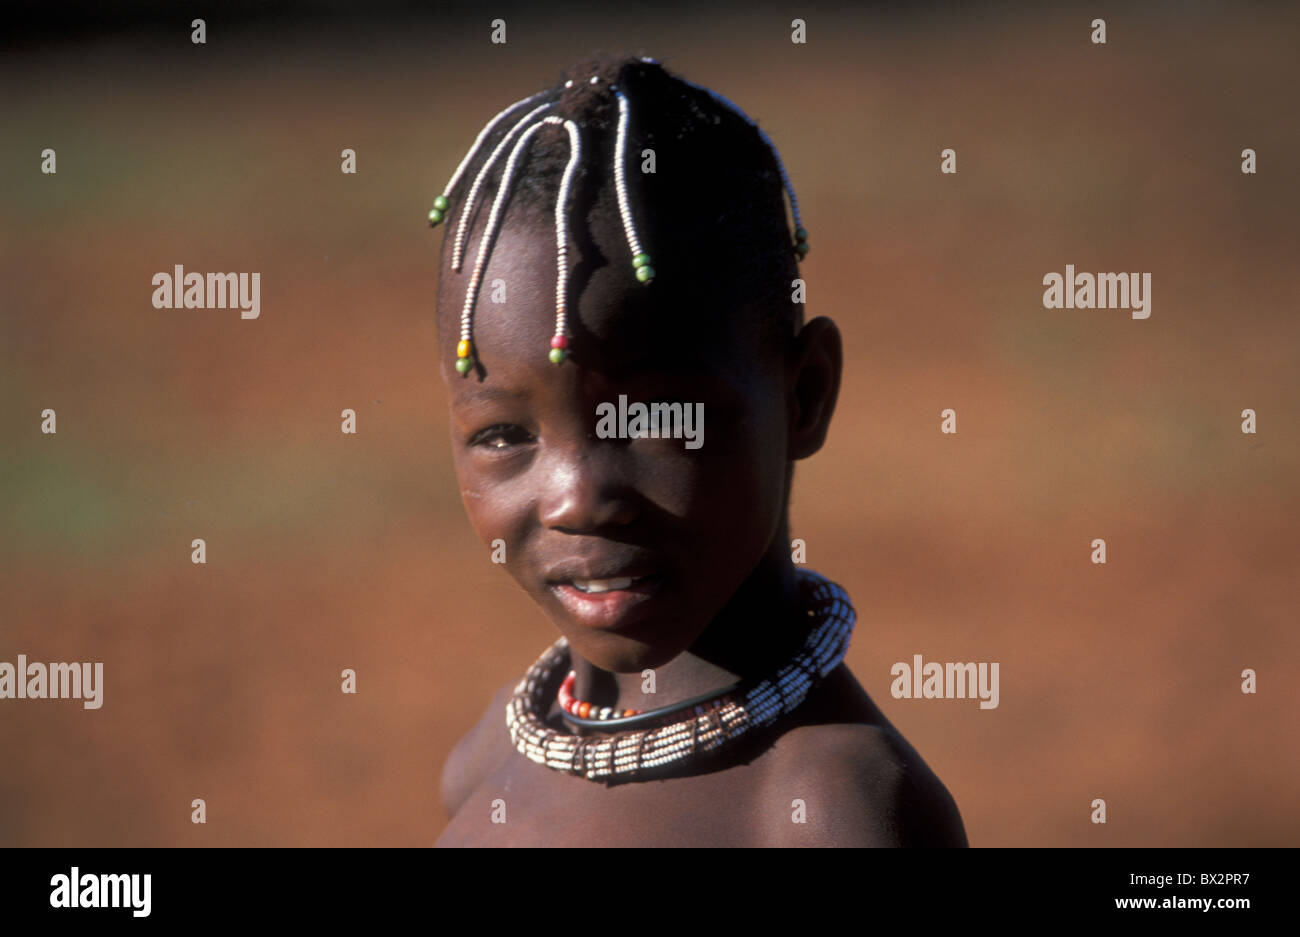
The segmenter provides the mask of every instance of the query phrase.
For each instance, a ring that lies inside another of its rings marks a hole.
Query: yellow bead
[[[457,358],[466,358],[470,356],[471,352],[471,343],[467,340],[459,340],[457,347]]]

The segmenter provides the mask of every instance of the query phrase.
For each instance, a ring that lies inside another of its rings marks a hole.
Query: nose
[[[539,508],[540,522],[547,528],[570,532],[592,533],[606,527],[628,525],[638,516],[635,494],[621,470],[622,455],[618,447],[592,439],[550,453],[539,467],[545,474]]]

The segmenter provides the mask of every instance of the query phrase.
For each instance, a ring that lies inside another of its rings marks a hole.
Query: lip
[[[640,621],[653,604],[653,600],[662,590],[665,576],[657,572],[636,574],[622,571],[611,574],[595,575],[577,575],[557,581],[548,580],[547,585],[573,619],[582,626],[602,630],[617,630],[628,627]],[[615,578],[633,578],[634,582],[626,588],[597,593],[585,593],[573,586],[571,579],[610,579]]]
[[[660,571],[660,566],[645,556],[636,558],[608,556],[604,558],[573,558],[552,564],[543,572],[547,586],[578,580],[592,580],[647,577]]]

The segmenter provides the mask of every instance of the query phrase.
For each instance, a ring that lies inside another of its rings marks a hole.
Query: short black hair
[[[688,299],[692,308],[750,315],[784,345],[802,324],[802,304],[792,301],[792,281],[799,276],[791,227],[787,221],[782,173],[773,151],[754,125],[704,90],[672,74],[655,61],[640,56],[600,54],[572,65],[534,104],[552,103],[549,113],[580,126],[582,154],[570,191],[570,227],[576,240],[588,215],[619,212],[612,170],[619,108],[609,86],[616,85],[628,100],[629,116],[625,158],[628,198],[641,242],[654,261],[656,291],[676,301]],[[568,136],[557,126],[539,131],[516,169],[500,224],[550,224],[562,175],[569,160]],[[454,228],[474,180],[493,149],[527,111],[523,107],[492,129],[451,191],[448,227]],[[506,161],[500,157],[480,191],[468,228],[484,225]],[[642,172],[644,150],[653,150],[654,172]],[[619,256],[615,262],[629,264],[632,258]]]

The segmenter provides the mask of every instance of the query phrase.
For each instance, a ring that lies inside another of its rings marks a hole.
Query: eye
[[[495,424],[477,432],[469,439],[469,445],[495,451],[507,450],[517,445],[522,445],[533,441],[533,437],[521,427],[513,424]]]

